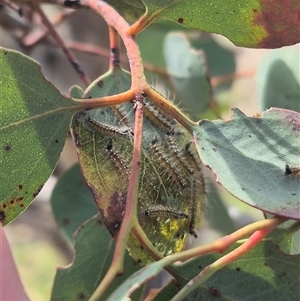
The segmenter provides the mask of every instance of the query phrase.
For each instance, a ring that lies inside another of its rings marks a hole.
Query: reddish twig
[[[172,301],[178,301],[182,300],[191,292],[198,287],[204,283],[216,272],[239,258],[250,251],[252,249],[268,235],[272,231],[279,225],[287,220],[287,218],[279,217],[273,218],[256,223],[263,226],[258,229],[240,246],[224,256],[217,260],[213,263],[205,267],[196,277],[189,281],[179,293],[170,300]],[[245,232],[245,228],[247,227],[250,229],[256,224],[252,224],[245,227],[228,236],[223,238],[225,244],[227,240],[232,241],[233,238],[237,242],[236,234],[240,235],[240,231],[241,233]]]
[[[123,17],[104,1],[86,0],[82,2],[87,5],[98,13],[104,18],[108,25],[114,27],[119,34],[124,43],[126,50],[132,76],[132,81],[131,90],[138,96],[142,94],[145,89],[148,85],[144,74],[144,70],[139,49],[139,48],[135,40],[134,36],[128,35],[127,30],[128,32],[129,27],[128,23],[123,19]]]
[[[245,70],[247,71],[242,71],[234,73],[228,74],[223,75],[214,77],[211,78],[211,85],[214,86],[220,85],[220,84],[228,82],[234,80],[234,79],[249,78],[253,77],[255,73],[253,70]]]
[[[110,26],[109,27],[109,31],[110,49],[110,68],[114,69],[115,68],[119,68],[120,66],[120,43],[119,36],[117,32],[114,27]]]
[[[108,287],[109,287],[116,276],[123,273],[123,263],[126,244],[128,240],[134,219],[137,215],[137,201],[139,182],[140,163],[142,142],[143,120],[143,97],[135,100],[135,115],[134,138],[133,158],[132,161],[126,202],[126,206],[124,216],[118,236],[111,265],[105,276],[88,301],[98,301],[102,295]]]

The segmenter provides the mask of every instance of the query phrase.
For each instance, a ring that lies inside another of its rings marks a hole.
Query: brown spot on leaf
[[[37,190],[33,195],[34,198],[37,196],[42,189],[43,188],[43,184],[39,186]]]
[[[112,236],[113,238],[117,238],[118,233],[123,219],[125,208],[125,204],[126,200],[127,192],[115,192],[110,198],[109,202],[109,206],[108,206],[105,211],[99,201],[98,204],[100,211],[104,224]],[[106,210],[106,215],[103,214]],[[99,198],[96,199],[99,200]]]
[[[85,297],[84,293],[81,292],[77,294],[77,299],[80,300],[84,300]]]
[[[7,143],[4,147],[4,150],[8,152],[11,150],[11,146],[8,144]]]
[[[55,143],[58,143],[60,141],[57,139],[55,139]]]
[[[23,185],[21,184],[19,184],[18,187],[19,190],[22,190],[23,189]]]
[[[105,85],[104,84],[103,80],[99,80],[97,83],[100,88],[101,88]]]
[[[210,289],[209,287],[209,291],[211,295],[217,297],[221,297],[222,294],[221,293],[219,290],[219,289],[211,287]]]
[[[3,204],[2,205],[2,209],[5,210],[7,208],[7,204],[5,203]]]
[[[238,266],[236,269],[237,273],[238,272],[241,270]]]
[[[183,18],[179,18],[178,21],[178,23],[182,24],[184,21],[184,19]]]
[[[3,212],[5,211],[0,211],[0,221],[3,221],[6,217],[5,213]]]
[[[66,225],[69,224],[69,219],[67,218],[63,218],[62,221],[62,225]]]

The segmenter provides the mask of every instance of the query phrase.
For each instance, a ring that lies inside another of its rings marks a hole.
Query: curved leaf
[[[273,232],[270,237],[261,242],[257,246],[242,257],[231,263],[211,276],[204,285],[200,286],[184,299],[188,301],[205,300],[211,301],[216,300],[243,300],[246,295],[248,300],[255,300],[259,301],[270,300],[276,300],[280,301],[291,300],[297,300],[299,292],[298,288],[300,283],[299,272],[299,265],[300,255],[291,256],[283,253],[273,243],[277,236],[289,236],[290,229],[286,230],[278,229]],[[173,265],[171,268],[179,281],[176,285],[179,289],[201,272],[203,269],[234,249],[240,246],[240,243],[236,243],[222,254],[214,253],[201,256],[188,261],[180,265]],[[144,282],[158,274],[165,267],[161,259],[160,261],[150,264],[132,275],[110,295],[107,301],[113,301],[115,300],[126,301],[132,292]],[[176,292],[176,288],[172,286],[172,282],[166,286],[167,292],[173,296]],[[158,297],[153,300],[165,300]]]
[[[141,165],[140,187],[138,197],[137,216],[140,224],[149,239],[158,250],[165,255],[180,251],[183,247],[189,232],[196,236],[195,230],[200,226],[201,207],[204,196],[204,184],[200,161],[196,150],[191,142],[192,138],[190,134],[172,118],[166,115],[145,98],[144,105],[143,146],[142,150]],[[72,130],[82,170],[88,185],[94,196],[100,211],[104,223],[113,237],[117,237],[124,214],[128,182],[133,149],[134,107],[131,102],[114,107],[109,107],[76,114],[73,124]],[[84,98],[97,97],[123,92],[130,88],[131,75],[123,70],[116,69],[109,72],[99,78],[85,91]],[[127,245],[131,255],[139,261],[147,262],[151,259],[132,235]]]
[[[278,301],[293,300],[298,300],[300,279],[298,276],[300,271],[299,265],[300,257],[298,254],[293,256],[282,253],[273,241],[278,236],[290,236],[290,231],[278,229],[253,249],[243,256],[222,269],[216,272],[204,285],[200,286],[187,297],[187,301],[206,300],[210,301],[219,300],[244,300],[246,295],[248,300],[255,301],[274,300]],[[202,256],[187,262],[181,266],[174,268],[188,279],[192,279],[207,266],[224,255],[215,253]],[[236,243],[224,253],[226,254],[241,245]]]
[[[262,111],[271,107],[278,107],[292,110],[300,112],[300,76],[299,53],[299,49],[297,48],[290,47],[274,50],[265,57],[263,59],[259,67],[257,77],[258,77],[257,82],[259,105]]]
[[[0,141],[2,155],[0,159],[0,220],[4,225],[13,220],[29,205],[39,192],[55,167],[65,142],[67,131],[69,130],[71,118],[74,113],[71,102],[57,91],[55,87],[42,76],[39,64],[18,52],[0,48],[0,68],[1,100],[0,123]]]
[[[166,63],[166,68],[173,85],[184,105],[189,111],[189,115],[196,117],[201,113],[206,111],[212,99],[212,92],[208,73],[208,69],[205,55],[202,51],[192,48],[186,36],[180,32],[172,32],[166,36],[164,44],[164,55]]]
[[[300,42],[298,13],[300,9],[299,1],[295,0],[275,1],[277,0],[256,0],[246,1],[232,0],[228,1],[216,0],[215,1],[207,0],[198,1],[192,0],[170,0],[166,1],[156,0],[142,0],[147,8],[146,19],[151,20],[158,18],[166,18],[170,20],[181,24],[187,27],[220,34],[225,36],[238,46],[261,48],[275,48],[295,44]]]
[[[75,300],[88,301],[90,297],[106,274],[109,267],[112,261],[115,244],[109,233],[103,225],[99,216],[95,216],[90,220],[83,224],[77,231],[75,235],[75,258],[72,264],[64,268],[58,268],[54,281],[51,297],[51,301],[70,300]],[[108,295],[116,289],[116,287],[126,279],[133,273],[139,270],[139,267],[127,253],[124,260],[124,274],[118,277],[112,284],[100,300],[101,301],[105,300]],[[141,291],[132,299],[136,301],[140,299]]]
[[[300,175],[291,174],[287,168],[299,168],[300,164],[299,158],[300,140],[300,114],[292,111],[273,108],[264,113],[261,117],[253,118],[247,117],[235,108],[232,119],[228,121],[201,121],[194,129],[194,136],[199,154],[204,164],[211,168],[218,177],[217,181],[232,194],[247,204],[273,214],[288,217],[292,219],[300,219],[300,181]]]
[[[75,164],[60,177],[52,193],[51,202],[52,212],[57,223],[71,244],[73,241],[73,234],[80,225],[98,213],[98,209],[94,201],[94,199],[86,184],[79,166],[79,164]]]

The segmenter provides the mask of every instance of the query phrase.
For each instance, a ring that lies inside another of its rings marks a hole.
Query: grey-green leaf
[[[290,47],[289,48],[285,48],[274,50],[263,59],[259,67],[257,74],[257,84],[259,105],[262,111],[271,107],[278,107],[292,110],[300,112],[300,76],[299,53],[299,49]]]
[[[186,36],[181,32],[173,32],[168,34],[165,40],[164,47],[164,55],[166,63],[166,68],[173,85],[179,95],[180,98],[184,105],[188,110],[189,115],[196,117],[207,109],[212,98],[212,94],[205,55],[202,51],[192,48]]]
[[[198,151],[204,164],[210,167],[217,176],[217,181],[235,197],[252,206],[275,215],[285,216],[294,219],[300,219],[300,176],[296,174],[291,174],[288,168],[299,168],[300,132],[300,114],[293,111],[273,108],[263,113],[262,117],[251,118],[246,116],[236,108],[230,121],[213,121],[204,120],[194,127],[194,136]]]

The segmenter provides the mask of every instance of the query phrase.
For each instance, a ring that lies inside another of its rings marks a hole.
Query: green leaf
[[[0,48],[0,75],[1,93],[0,130],[0,143],[2,150],[2,155],[0,159],[0,220],[3,224],[7,224],[18,216],[32,201],[37,195],[51,174],[57,162],[65,142],[71,119],[74,112],[71,101],[59,93],[54,86],[42,76],[39,64],[18,52]]]
[[[298,222],[292,221],[290,220],[280,226],[284,229],[285,229],[289,231],[289,235],[284,235],[284,231],[281,231],[280,235],[277,236],[273,238],[274,243],[275,243],[279,246],[281,250],[287,254],[292,254],[292,255],[300,253],[300,223]]]
[[[151,103],[149,99],[144,98],[144,107],[143,143],[141,161],[141,175],[140,179],[137,209],[137,217],[141,226],[149,239],[159,252],[166,255],[182,250],[187,237],[188,233],[195,235],[195,231],[200,225],[201,207],[204,196],[204,183],[201,166],[197,152],[191,141],[192,137],[182,126]],[[103,221],[112,236],[116,238],[123,219],[133,150],[134,106],[131,102],[114,107],[109,107],[77,113],[73,123],[72,130],[83,173],[88,185],[94,196],[101,213]],[[123,92],[130,88],[131,75],[123,70],[114,69],[94,81],[84,94],[83,98],[98,97]],[[151,259],[135,238],[131,236],[127,246],[132,256],[139,261],[147,262]]]
[[[287,234],[286,236],[284,231],[280,231],[278,235],[277,236],[273,238],[274,243],[276,243],[284,253],[293,255],[296,254],[300,254],[300,223],[293,220],[289,220],[279,226],[279,228],[286,230],[286,233],[288,230],[288,236]],[[266,218],[270,218],[274,216],[270,214],[265,214]]]
[[[79,166],[79,164],[76,164],[63,174],[58,181],[52,193],[51,200],[51,204],[54,217],[58,225],[66,236],[70,243],[73,243],[73,235],[77,228],[86,221],[99,212],[94,200],[93,196],[87,187]]]
[[[274,231],[271,236],[260,243],[253,249],[243,256],[222,269],[216,272],[205,284],[200,286],[188,296],[184,299],[188,301],[205,300],[212,301],[217,299],[220,300],[244,300],[246,295],[248,300],[274,300],[278,301],[293,300],[297,300],[299,291],[298,288],[300,283],[299,272],[300,255],[289,256],[283,253],[278,248],[272,241],[275,237],[283,235],[289,236],[291,230],[283,230],[279,229]],[[181,287],[201,272],[206,267],[234,249],[240,246],[240,243],[236,243],[222,254],[215,253],[206,255],[192,259],[181,265],[173,265],[171,268],[179,281],[177,286]],[[127,300],[128,293],[132,288],[132,282],[137,287],[151,277],[155,276],[162,270],[163,266],[162,260],[154,263],[150,264],[128,278],[106,301],[121,300]],[[174,295],[175,289],[170,282],[165,288],[168,294]],[[163,300],[158,297],[154,300]]]
[[[150,300],[154,301],[163,301],[170,300],[175,296],[178,291],[178,287],[174,279],[171,280],[171,281],[161,288],[159,290],[157,294],[153,299]]]
[[[300,194],[299,185],[300,177],[286,172],[286,165],[292,167],[299,168],[300,130],[300,116],[297,112],[274,108],[263,113],[262,117],[251,118],[246,116],[235,108],[232,119],[228,121],[217,120],[213,122],[205,120],[200,122],[194,129],[194,136],[200,156],[204,164],[210,167],[218,177],[217,181],[235,197],[252,206],[275,215],[285,216],[294,219],[300,219]]]
[[[127,301],[129,296],[134,290],[138,288],[143,284],[149,279],[157,275],[163,270],[163,266],[160,260],[157,262],[148,265],[141,269],[137,272],[133,274],[124,281],[109,297],[106,301],[116,301],[114,300],[123,301]]]
[[[199,29],[204,31],[217,33],[225,36],[238,46],[261,48],[275,48],[295,44],[300,41],[299,31],[298,14],[300,7],[299,1],[295,0],[275,1],[258,0],[244,1],[233,0],[227,1],[217,0],[213,1],[207,0],[198,1],[192,0],[170,0],[166,1],[156,0],[143,0],[147,9],[146,18],[146,22],[159,18],[165,18],[183,25],[189,28]]]
[[[203,52],[192,48],[186,36],[180,32],[172,32],[167,35],[164,44],[164,55],[166,63],[166,68],[173,85],[189,114],[194,118],[205,111],[206,111],[212,98],[212,93],[205,56]]]
[[[299,49],[290,47],[274,50],[265,57],[263,59],[259,67],[257,77],[257,87],[259,92],[258,97],[260,109],[262,111],[271,107],[276,107],[288,109],[300,112],[300,80]]]
[[[80,227],[75,234],[75,258],[72,264],[63,268],[58,268],[54,281],[51,297],[51,301],[58,301],[62,300],[75,301],[79,300],[83,301],[88,300],[106,274],[112,260],[115,244],[107,230],[103,225],[99,216],[95,216]],[[139,270],[139,266],[133,261],[127,252],[124,261],[124,275],[118,276],[100,300],[106,300],[107,296],[111,293],[125,280],[133,273]],[[141,298],[141,291],[132,299],[136,301]]]
[[[215,273],[205,284],[200,286],[187,297],[187,301],[206,300],[221,300],[244,300],[246,295],[248,301],[273,300],[280,301],[293,300],[297,300],[299,296],[299,290],[300,280],[299,276],[300,268],[300,255],[294,255],[294,256],[283,254],[272,241],[276,236],[290,236],[289,231],[277,229],[266,239],[240,258]],[[225,254],[219,254],[216,253],[203,256],[190,261],[177,268],[176,266],[173,268],[187,279],[191,279],[203,270],[208,265],[214,262]],[[225,252],[226,254],[241,245],[237,243]]]
[[[136,37],[143,60],[157,67],[165,68],[165,62],[163,54],[163,45],[166,35],[170,32],[174,30],[183,30],[182,26],[176,24],[165,20],[165,21],[156,22],[151,24]],[[152,42],[155,41],[155,43]]]
[[[235,54],[232,49],[233,47],[230,42],[224,43],[225,42],[223,37],[196,31],[198,32],[187,35],[187,37],[192,47],[198,50],[202,50],[205,54],[206,59],[208,67],[210,77],[228,76],[229,75],[235,73],[236,69]],[[214,91],[216,94],[227,90],[230,88],[233,80],[226,80],[228,81],[220,82],[215,88],[214,86]],[[229,43],[231,47],[226,47]]]
[[[230,217],[228,211],[221,198],[217,190],[216,185],[213,184],[210,179],[206,179],[207,195],[206,194],[207,204],[207,209],[206,215],[207,219],[210,223],[211,227],[224,235],[229,234],[235,230],[236,228],[233,221]]]

